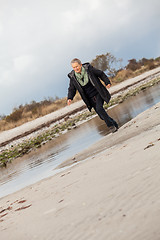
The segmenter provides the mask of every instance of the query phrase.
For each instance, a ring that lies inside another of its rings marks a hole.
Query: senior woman
[[[91,64],[87,63],[82,64],[80,60],[78,58],[74,58],[71,62],[71,65],[73,69],[68,75],[70,79],[70,83],[69,84],[67,101],[68,105],[70,105],[75,95],[77,90],[81,96],[86,105],[90,112],[92,108],[93,107],[100,118],[105,121],[106,125],[109,127],[112,132],[116,132],[118,129],[118,125],[116,121],[108,115],[103,106],[104,102],[104,101],[108,104],[110,100],[111,96],[107,88],[110,88],[111,84],[109,79],[105,73],[104,72],[93,67]],[[104,82],[105,86],[101,83],[101,79]]]

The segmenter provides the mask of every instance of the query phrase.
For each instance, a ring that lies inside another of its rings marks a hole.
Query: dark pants
[[[109,116],[103,107],[104,101],[100,95],[101,94],[98,94],[96,95],[90,99],[90,101],[92,105],[92,106],[95,110],[99,117],[103,120],[104,120],[108,127],[115,126],[117,125],[116,121]]]

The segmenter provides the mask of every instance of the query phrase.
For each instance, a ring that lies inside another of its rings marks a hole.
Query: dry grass
[[[117,71],[117,73],[115,77],[111,78],[112,84],[114,85],[130,78],[136,77],[137,76],[143,73],[159,66],[160,66],[160,60],[159,62],[153,63],[149,63],[145,66],[142,66],[138,69],[134,71],[133,71],[130,69],[123,69],[119,71]]]
[[[34,103],[35,106],[34,107],[32,103],[25,106],[21,106],[17,109],[14,109],[14,110],[11,114],[0,120],[0,131],[3,131],[11,129],[38,118],[53,112],[57,110],[66,106],[67,104],[67,97],[60,99],[53,101],[55,102],[50,102],[50,104],[46,105],[41,102],[41,104],[38,104]],[[73,102],[77,101],[81,99],[78,93],[77,93],[75,97]]]

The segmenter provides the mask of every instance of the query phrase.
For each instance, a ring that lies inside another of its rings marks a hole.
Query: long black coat
[[[83,66],[87,72],[88,74],[89,79],[92,84],[96,89],[101,96],[103,100],[107,103],[108,103],[111,97],[110,93],[108,91],[103,84],[102,84],[100,80],[102,80],[105,84],[106,85],[110,84],[110,81],[103,71],[99,70],[95,68],[91,65],[88,63],[84,63]],[[68,76],[70,79],[70,81],[68,91],[68,99],[74,100],[73,99],[76,93],[76,89],[79,92],[83,100],[87,106],[90,111],[91,111],[92,107],[89,100],[86,95],[78,81],[77,81],[74,70],[72,70],[68,75]]]

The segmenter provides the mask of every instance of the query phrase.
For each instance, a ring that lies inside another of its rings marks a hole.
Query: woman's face
[[[72,67],[75,72],[77,73],[81,73],[82,65],[83,64],[79,64],[76,62],[74,63],[72,63]]]

